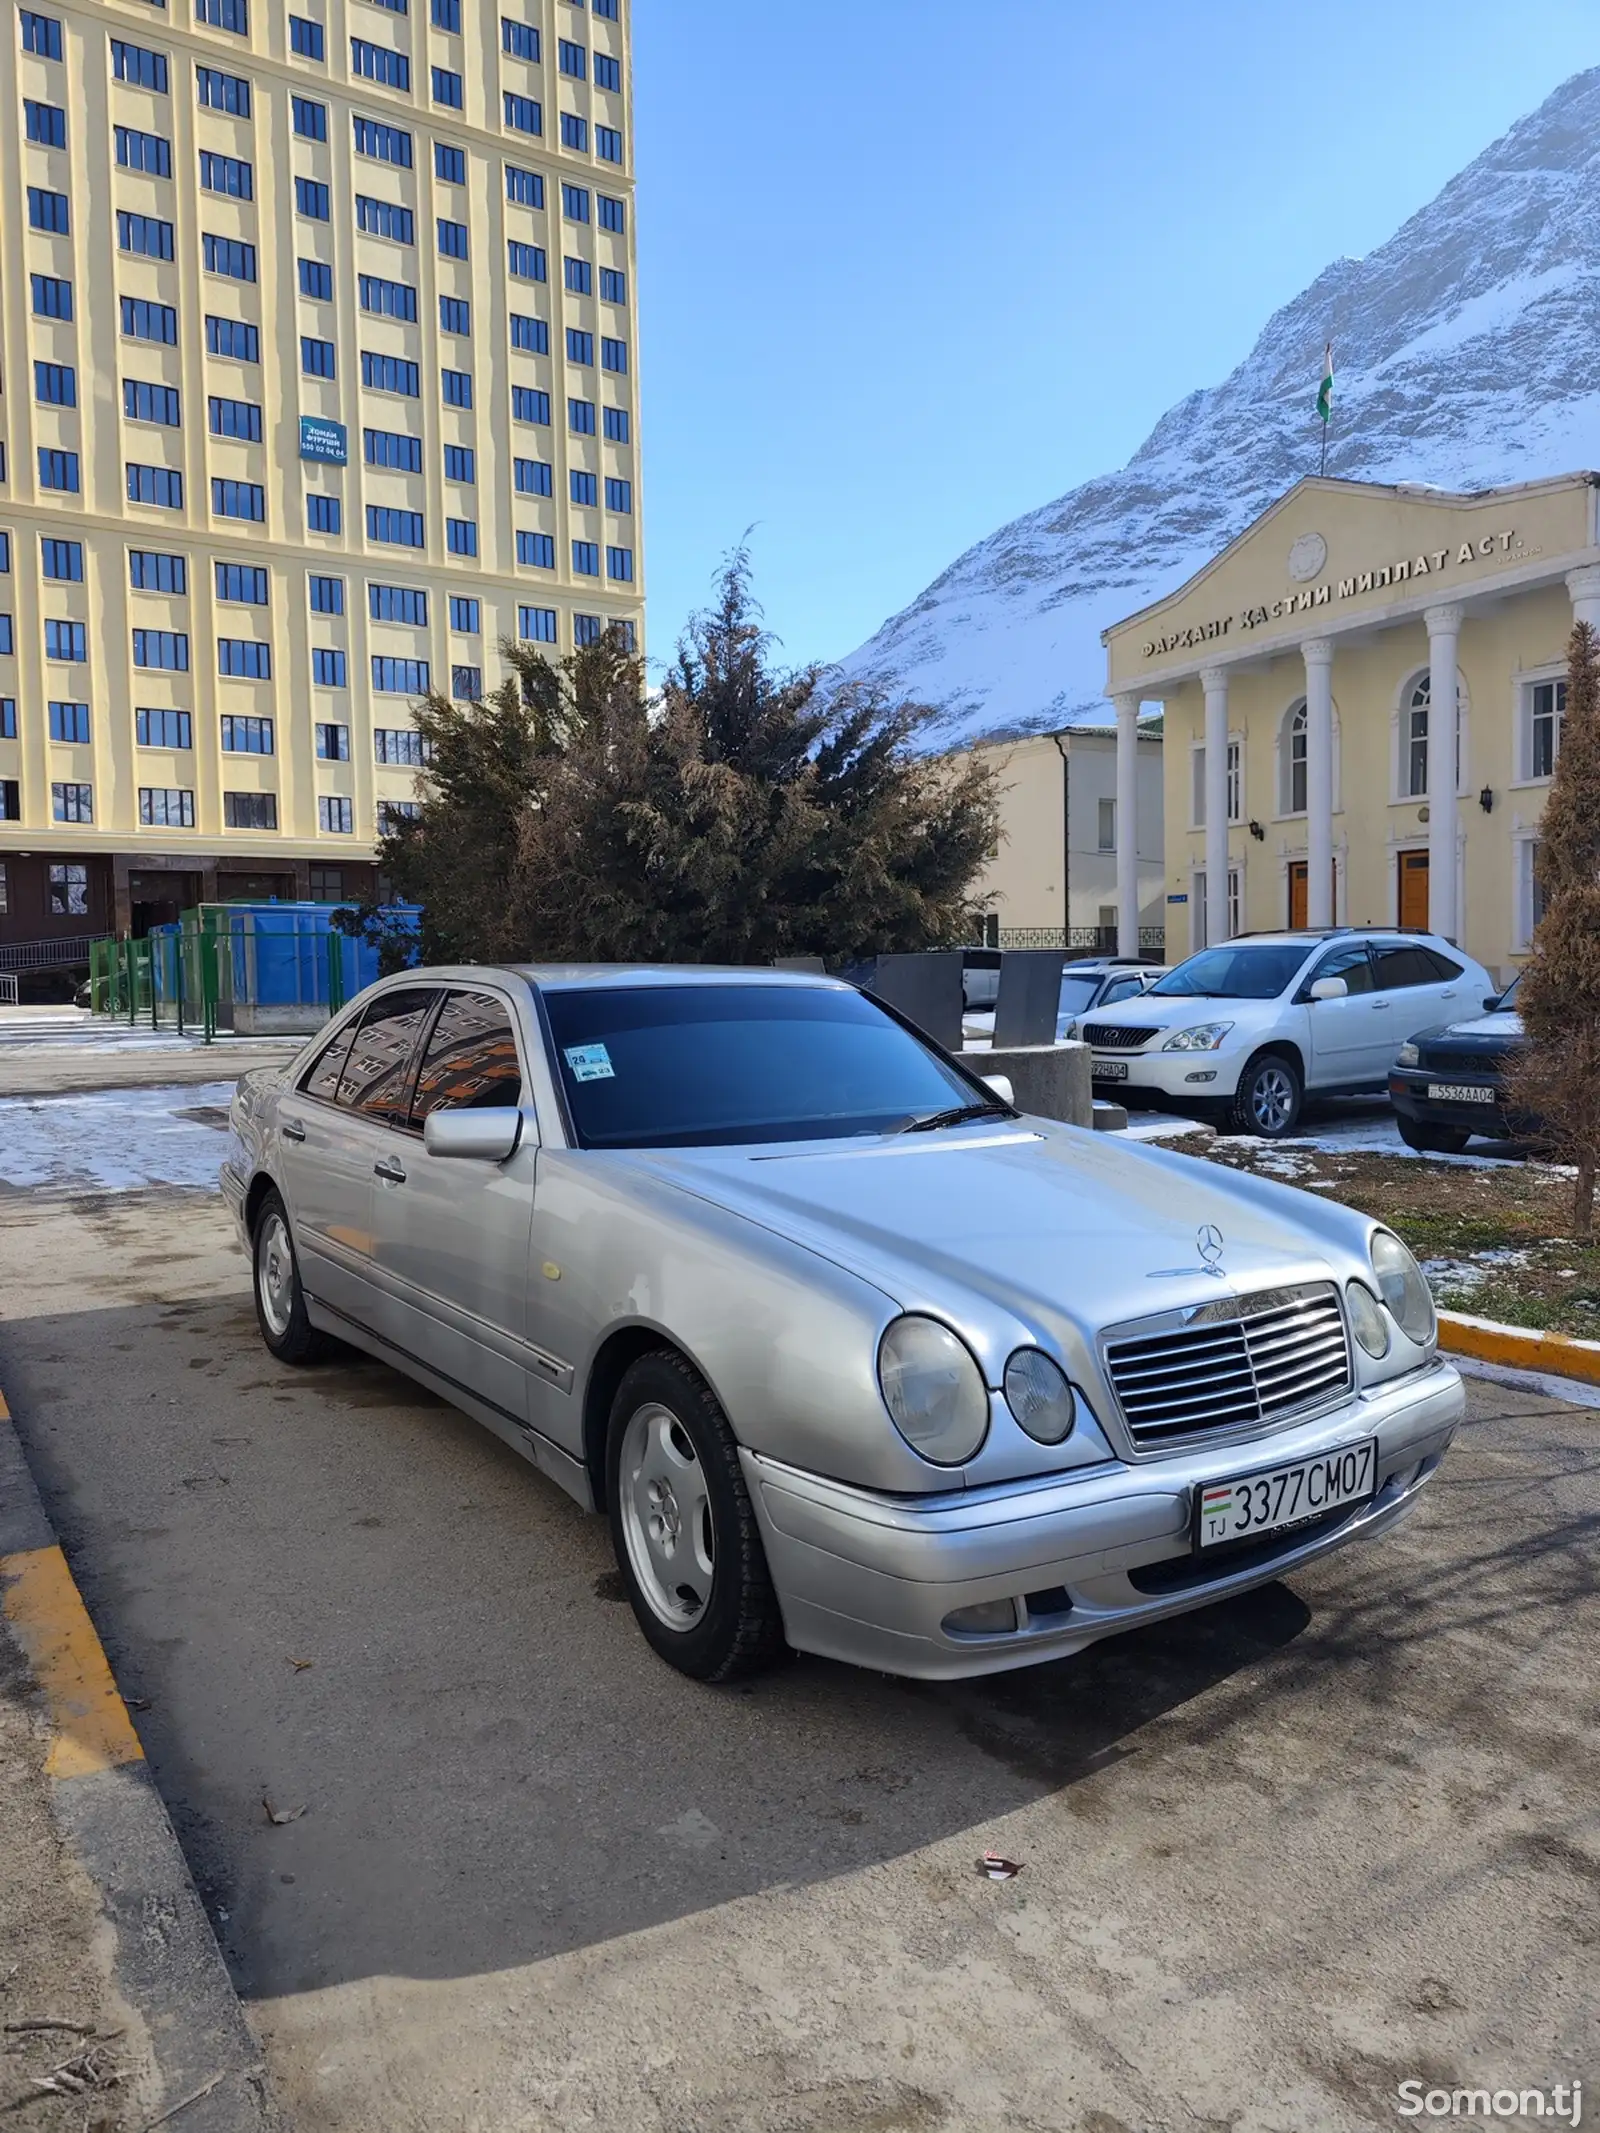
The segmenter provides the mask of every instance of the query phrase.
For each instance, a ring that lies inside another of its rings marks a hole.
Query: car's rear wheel
[[[1425,1153],[1459,1153],[1464,1150],[1471,1136],[1468,1129],[1431,1124],[1397,1114],[1396,1124],[1402,1141],[1415,1151]]]
[[[258,1208],[252,1235],[255,1307],[262,1339],[276,1359],[291,1364],[310,1364],[328,1353],[329,1339],[309,1321],[286,1209],[278,1192],[271,1190]]]
[[[1241,1074],[1227,1114],[1231,1131],[1273,1139],[1288,1135],[1298,1122],[1303,1101],[1303,1083],[1294,1062],[1282,1053],[1268,1052],[1251,1059]]]
[[[685,1360],[668,1349],[641,1357],[626,1372],[612,1405],[607,1449],[607,1495],[617,1562],[640,1628],[657,1653],[682,1672],[706,1682],[724,1682],[762,1670],[786,1656],[782,1619],[732,1433],[716,1397]]]

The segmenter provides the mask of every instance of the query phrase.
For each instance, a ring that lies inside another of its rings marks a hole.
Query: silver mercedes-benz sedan
[[[826,978],[751,969],[475,966],[414,970],[368,989],[286,1067],[241,1080],[222,1180],[252,1259],[260,1332],[277,1359],[304,1364],[336,1337],[393,1363],[482,1421],[610,1524],[638,1624],[658,1652],[691,1676],[726,1681],[797,1648],[908,1675],[946,1678],[1021,1666],[1246,1589],[1396,1523],[1438,1466],[1463,1410],[1461,1381],[1439,1354],[1430,1294],[1407,1248],[1379,1224],[1339,1205],[1153,1147],[1034,1118],[869,996]]]

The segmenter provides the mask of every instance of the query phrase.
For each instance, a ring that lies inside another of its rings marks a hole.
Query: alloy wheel
[[[667,1627],[682,1632],[695,1626],[710,1602],[714,1565],[711,1506],[704,1471],[683,1424],[666,1407],[652,1402],[637,1410],[627,1424],[622,1443],[619,1474],[621,1522],[631,1568],[647,1605]]]
[[[256,1253],[257,1284],[263,1318],[274,1338],[282,1340],[288,1334],[295,1300],[295,1272],[292,1246],[283,1216],[275,1209],[266,1216],[257,1238]]]

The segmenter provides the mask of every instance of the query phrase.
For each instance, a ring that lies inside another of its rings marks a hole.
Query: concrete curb
[[[1575,1379],[1600,1386],[1600,1343],[1540,1330],[1515,1327],[1462,1314],[1439,1311],[1440,1346],[1448,1351],[1503,1366]]]
[[[266,2089],[261,2050],[244,2014],[101,1644],[44,1509],[6,1402],[0,1393],[0,1610],[28,1661],[48,1710],[52,1735],[46,1763],[56,1822],[97,1890],[115,1938],[114,1972],[120,1993],[143,2018],[161,2086],[155,2118],[170,2112],[174,2133],[281,2133],[282,2123]]]

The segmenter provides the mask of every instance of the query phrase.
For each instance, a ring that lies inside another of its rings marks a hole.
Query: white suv
[[[1170,971],[1138,999],[1085,1016],[1078,1033],[1091,1046],[1094,1093],[1225,1112],[1230,1130],[1276,1138],[1293,1131],[1306,1095],[1383,1090],[1399,1046],[1426,1029],[1478,1012],[1497,989],[1486,971],[1443,938],[1392,929],[1342,929],[1244,936],[1200,952]]]

